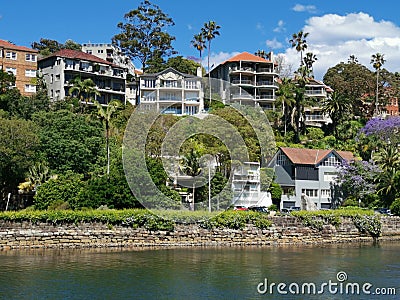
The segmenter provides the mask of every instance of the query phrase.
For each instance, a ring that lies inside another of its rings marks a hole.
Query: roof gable
[[[296,164],[313,165],[317,165],[325,159],[331,154],[335,155],[341,160],[345,160],[349,161],[354,160],[354,156],[351,152],[347,151],[340,151],[321,149],[313,149],[297,148],[281,147],[280,149],[288,158],[292,163]]]

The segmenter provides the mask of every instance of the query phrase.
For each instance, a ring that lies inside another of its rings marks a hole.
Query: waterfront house
[[[280,208],[288,208],[293,206],[304,207],[306,201],[313,203],[319,209],[324,209],[331,208],[332,204],[332,183],[334,182],[337,172],[337,168],[342,165],[343,160],[352,161],[355,159],[352,153],[347,151],[342,151],[319,149],[312,149],[296,148],[280,147],[269,166],[274,168],[276,177],[275,181],[282,187],[283,191]]]

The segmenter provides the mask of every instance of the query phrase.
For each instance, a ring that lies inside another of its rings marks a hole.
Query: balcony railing
[[[160,96],[159,100],[162,101],[180,102],[182,101],[182,98],[176,97],[170,97]]]
[[[327,118],[325,116],[321,115],[307,115],[305,117],[307,122],[308,121],[325,121]]]
[[[262,81],[257,81],[256,85],[259,86],[270,86],[275,84],[271,81],[264,81],[260,80]]]
[[[233,81],[232,79],[232,84],[248,85],[254,85],[254,82],[251,80],[241,79],[243,80],[234,79]]]
[[[171,83],[162,83],[160,86],[160,88],[182,88],[182,87],[181,83],[175,82]]]
[[[273,69],[271,68],[257,68],[257,73],[272,73],[273,71]]]
[[[326,96],[327,94],[325,90],[321,89],[316,90],[310,89],[312,90],[306,90],[305,94],[309,96],[318,95]]]
[[[275,100],[274,96],[272,95],[268,95],[269,94],[265,95],[257,95],[256,98],[258,100]]]
[[[235,67],[237,66],[233,67],[232,67],[231,71],[246,72],[255,72],[255,69],[252,67],[245,66],[239,67]]]
[[[245,99],[254,100],[254,96],[253,96],[249,94],[233,94],[232,97],[232,99]]]

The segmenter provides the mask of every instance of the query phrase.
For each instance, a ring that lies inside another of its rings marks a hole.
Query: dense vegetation
[[[85,104],[94,92],[92,83],[76,79],[72,88],[77,96],[69,96],[59,102],[49,102],[45,83],[40,76],[36,79],[37,93],[31,97],[23,97],[14,86],[14,76],[0,70],[0,205],[2,209],[19,209],[33,204],[38,209],[68,208],[75,210],[105,206],[118,209],[142,207],[128,187],[122,163],[122,143],[125,127],[134,107],[120,104],[109,110]],[[400,75],[384,69],[383,55],[379,53],[372,55],[371,63],[375,73],[359,63],[353,54],[347,63],[342,62],[327,70],[323,81],[336,91],[321,104],[317,100],[306,96],[306,85],[313,76],[313,65],[318,58],[312,53],[303,53],[307,48],[306,38],[309,33],[298,32],[289,42],[301,54],[300,66],[291,78],[282,78],[279,86],[276,111],[265,111],[270,121],[278,146],[332,149],[352,151],[360,160],[352,164],[344,164],[340,170],[334,195],[335,206],[392,207],[393,213],[400,214],[400,168],[399,139],[400,117],[379,118],[387,101],[400,95]],[[175,52],[171,43],[175,38],[167,33],[165,28],[174,24],[170,17],[146,0],[135,9],[125,15],[125,22],[118,25],[121,32],[114,36],[113,42],[120,46],[132,58],[140,58],[144,68],[155,72],[172,66],[182,72],[193,74],[199,65],[180,56],[171,57]],[[182,169],[192,170],[191,176],[199,171],[196,160],[206,153],[211,154],[219,164],[211,184],[212,197],[221,192],[231,172],[232,162],[227,147],[217,139],[208,135],[200,134],[190,138],[181,146],[180,155],[184,156]],[[169,180],[161,162],[161,144],[169,129],[182,118],[166,115],[159,117],[153,126],[147,139],[146,150],[146,161],[152,180],[161,191],[172,199],[171,208],[181,208],[180,195],[166,184]],[[258,140],[253,127],[231,107],[211,103],[210,112],[231,123],[241,135],[248,149],[250,161],[264,161],[260,149],[264,142]],[[316,104],[322,106],[324,111],[331,117],[332,123],[321,128],[305,126],[304,107]],[[192,43],[200,53],[206,48],[210,51],[211,42],[218,34],[219,26],[213,21],[209,21],[194,38]],[[42,39],[33,46],[45,55],[64,48],[80,49],[79,45],[70,40],[64,44],[46,39]],[[268,185],[273,176],[268,175],[263,188],[271,191],[275,204],[279,204],[279,199],[282,192],[276,184]],[[194,189],[196,202],[205,202],[208,197],[208,188],[202,187]],[[229,201],[231,195],[227,192],[220,201]],[[145,39],[148,43],[146,48],[139,47]],[[141,174],[135,174],[135,179],[139,184]],[[148,21],[157,18],[158,23]],[[8,194],[13,195],[8,203]],[[139,30],[135,24],[143,25]]]

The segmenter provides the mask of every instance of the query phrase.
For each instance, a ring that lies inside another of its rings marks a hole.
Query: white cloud
[[[377,21],[372,17],[367,14],[361,12],[344,15],[329,14],[318,17],[313,17],[307,20],[302,31],[310,33],[307,39],[308,47],[307,51],[312,52],[317,55],[318,60],[314,65],[314,71],[316,79],[322,79],[328,68],[332,67],[341,62],[347,62],[350,55],[355,55],[358,59],[360,63],[372,69],[370,65],[371,55],[378,52],[385,54],[386,64],[383,66],[392,72],[400,71],[400,27],[388,21]],[[285,53],[287,60],[292,62],[296,69],[300,62],[300,56],[294,49],[290,48]]]
[[[224,62],[228,59],[238,54],[240,54],[240,52],[234,52],[228,53],[230,52],[224,52],[214,53],[212,52],[210,56],[210,65],[211,69]],[[202,63],[203,67],[207,70],[207,63],[208,59],[207,57],[207,53],[205,53],[203,58]]]
[[[296,4],[292,9],[293,11],[298,12],[302,12],[315,13],[316,11],[316,6],[314,5],[308,5]]]
[[[284,26],[285,24],[283,20],[279,20],[276,28],[273,29],[273,32],[282,32],[286,31],[286,28]]]
[[[273,49],[278,49],[283,47],[283,44],[280,42],[276,40],[278,39],[274,38],[273,40],[267,40],[266,43],[267,46]]]

